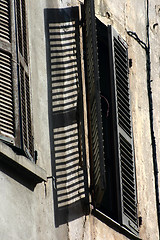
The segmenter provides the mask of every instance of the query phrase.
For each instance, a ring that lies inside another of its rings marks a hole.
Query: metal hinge
[[[53,181],[53,187],[56,191],[57,190],[56,185],[56,180],[54,176],[50,176],[46,178],[48,179],[52,179]]]

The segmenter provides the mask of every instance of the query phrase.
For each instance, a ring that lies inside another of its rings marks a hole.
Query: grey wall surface
[[[115,1],[107,0],[95,0],[95,6],[96,16],[106,25],[111,24],[122,36],[127,41],[129,48],[129,58],[132,58],[133,65],[129,73],[131,95],[133,126],[136,166],[138,201],[138,215],[142,217],[142,225],[140,228],[140,238],[147,240],[159,240],[158,231],[156,207],[155,188],[152,151],[151,142],[148,98],[147,88],[146,57],[144,49],[132,38],[127,34],[126,29],[137,33],[140,39],[146,43],[146,1],[130,0]],[[119,233],[114,230],[93,216],[91,215],[83,216],[67,223],[55,228],[53,194],[52,179],[48,179],[48,181],[37,184],[35,188],[31,189],[20,179],[4,171],[0,171],[0,178],[1,189],[0,194],[0,239],[3,240],[54,240],[102,240],[106,239],[113,240],[117,240],[130,239]],[[81,1],[75,0],[27,0],[27,15],[29,31],[29,47],[30,69],[34,132],[34,142],[38,155],[37,165],[47,172],[47,177],[52,176],[51,163],[51,151],[49,131],[48,104],[47,73],[46,48],[45,30],[44,9],[49,8],[64,8],[74,6],[78,6]],[[150,33],[151,55],[151,73],[153,97],[154,128],[157,146],[157,157],[160,169],[160,110],[160,102],[159,97],[160,87],[159,83],[160,77],[160,46],[159,42],[160,36],[160,5],[158,5],[158,0],[152,0],[150,4]]]

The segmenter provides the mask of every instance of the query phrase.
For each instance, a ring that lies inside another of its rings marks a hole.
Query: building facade
[[[159,239],[160,216],[159,203],[159,187],[160,183],[158,174],[160,153],[160,136],[159,132],[160,120],[159,112],[160,104],[159,98],[160,62],[160,6],[157,0],[131,1],[87,0],[0,0],[0,179],[1,186],[0,203],[0,239],[5,240],[32,239],[63,240],[140,239]]]

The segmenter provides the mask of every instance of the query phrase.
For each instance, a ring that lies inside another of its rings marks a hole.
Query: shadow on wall
[[[88,204],[87,183],[86,158],[85,150],[84,135],[83,106],[82,96],[81,75],[80,50],[79,39],[79,28],[80,24],[79,19],[79,11],[78,7],[71,7],[73,8],[57,9],[44,9],[46,41],[47,63],[48,85],[49,107],[50,130],[49,128],[50,134],[52,161],[53,187],[54,203],[55,215],[55,225],[58,226],[81,216],[87,213]]]
[[[2,172],[6,175],[10,177],[10,178],[15,180],[15,181],[19,183],[23,186],[27,188],[31,191],[34,191],[34,189],[36,185],[39,181],[36,180],[34,176],[34,175],[30,174],[30,172],[26,171],[24,171],[23,167],[17,166],[17,164],[15,164],[4,156],[0,155],[0,162],[1,160],[0,168],[0,172]]]

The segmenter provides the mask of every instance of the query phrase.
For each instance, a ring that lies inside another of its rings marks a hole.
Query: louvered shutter
[[[48,84],[50,108],[50,130],[51,134],[52,157],[53,174],[55,178],[54,187],[54,202],[56,211],[56,225],[59,225],[61,221],[66,221],[66,212],[73,211],[73,215],[79,214],[79,207],[84,207],[83,202],[88,203],[87,184],[87,178],[85,158],[86,158],[84,140],[84,124],[82,106],[83,108],[82,97],[81,61],[80,54],[80,35],[79,30],[80,26],[79,15],[79,7],[68,7],[70,8],[58,9],[46,9],[45,11],[47,46],[48,72]],[[64,219],[60,219],[62,215]],[[89,207],[86,203],[85,206]]]
[[[109,49],[110,53],[111,65],[114,69],[111,69],[112,75],[112,87],[114,107],[116,127],[115,125],[115,140],[116,144],[115,145],[117,150],[116,154],[116,158],[118,162],[119,170],[119,182],[120,194],[121,218],[122,224],[126,226],[136,233],[138,232],[137,213],[137,198],[136,191],[135,168],[134,151],[133,144],[132,125],[130,103],[129,77],[128,60],[128,50],[126,42],[116,32],[112,27],[108,27],[109,37]]]
[[[28,157],[33,158],[33,138],[32,121],[31,114],[30,93],[30,81],[29,76],[28,61],[27,36],[26,15],[26,11],[25,0],[16,0],[16,15],[17,37],[17,41],[18,45],[17,49],[18,59],[18,73],[19,79],[20,93],[19,91],[20,97],[20,106],[21,126],[21,130],[22,148],[27,155]]]
[[[89,132],[89,142],[91,165],[91,182],[93,185],[93,197],[95,206],[99,205],[102,199],[105,188],[105,174],[104,157],[103,146],[102,123],[101,113],[100,92],[99,79],[98,64],[97,47],[96,28],[95,17],[94,4],[94,0],[88,0],[84,2],[84,35],[85,43],[86,77],[87,96],[88,110]]]
[[[16,56],[15,43],[14,38],[15,40],[15,34],[14,30],[15,28],[14,24],[13,5],[13,1],[4,0],[0,0],[0,139],[11,144],[19,146],[19,135],[17,131],[20,122],[16,119],[17,115],[17,106],[18,92],[16,78]],[[13,92],[15,93],[13,98]]]

